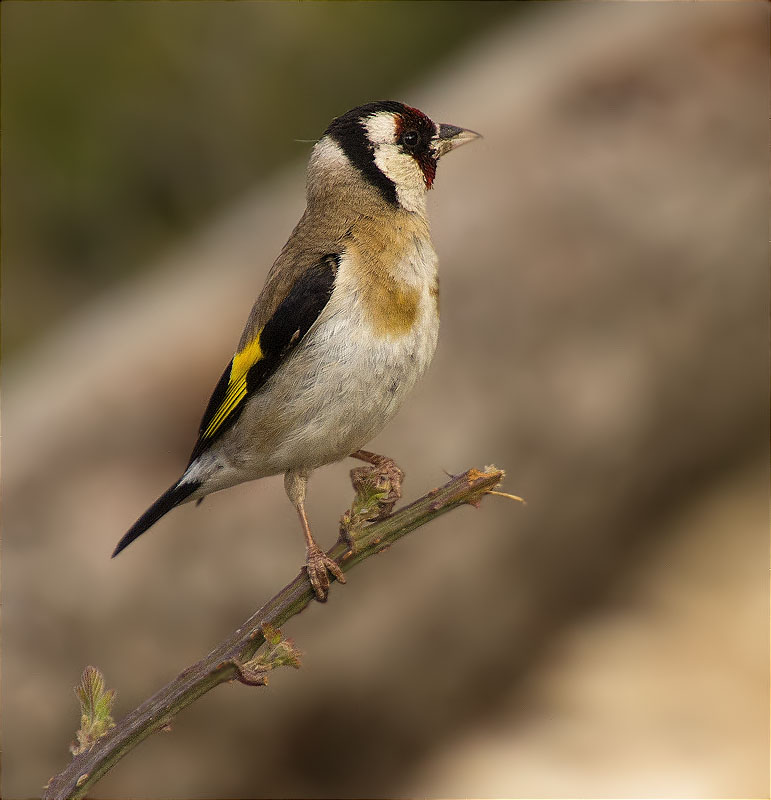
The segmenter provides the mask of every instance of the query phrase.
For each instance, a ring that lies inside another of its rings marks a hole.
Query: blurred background
[[[114,562],[108,558],[119,536],[183,468],[210,392],[230,356],[263,277],[303,210],[304,168],[311,144],[333,117],[366,100],[393,98],[418,106],[436,120],[480,130],[486,138],[442,162],[429,205],[442,279],[442,333],[433,368],[394,422],[371,444],[406,470],[405,499],[412,499],[468,467],[495,463],[508,471],[505,489],[528,498],[526,507],[495,497],[445,516],[354,571],[325,607],[313,606],[284,629],[305,654],[302,670],[275,673],[267,689],[221,686],[124,759],[97,787],[103,798],[264,797],[769,796],[768,294],[768,6],[760,3],[651,4],[379,3],[2,3],[3,189],[3,798],[33,797],[64,764],[80,717],[72,690],[85,664],[96,664],[117,691],[116,716],[122,716],[204,654],[298,572],[303,542],[279,477],[241,486],[177,510]],[[308,510],[319,540],[330,546],[351,495],[346,462],[315,473]]]

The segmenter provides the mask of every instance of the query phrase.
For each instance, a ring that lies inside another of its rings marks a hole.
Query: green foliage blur
[[[6,355],[27,344],[101,290],[144,266],[153,254],[204,221],[212,213],[286,161],[306,158],[309,146],[296,140],[316,138],[333,116],[365,101],[400,97],[400,90],[415,84],[478,33],[515,11],[515,3],[441,2],[177,2],[172,3],[6,2],[2,4],[2,51],[4,346]]]

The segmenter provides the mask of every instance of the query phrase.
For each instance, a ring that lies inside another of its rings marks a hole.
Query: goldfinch
[[[426,193],[433,186],[438,160],[451,150],[480,136],[471,130],[434,122],[421,111],[398,102],[382,101],[360,106],[334,119],[313,148],[307,174],[307,208],[272,267],[249,316],[236,351],[213,392],[200,425],[198,437],[184,473],[130,528],[115,548],[114,557],[174,507],[246,481],[283,473],[286,491],[299,516],[305,538],[307,574],[318,599],[326,599],[331,574],[343,584],[344,577],[339,565],[319,548],[312,536],[304,506],[307,480],[315,468],[352,456],[382,467],[394,462],[360,449],[386,425],[430,363],[437,343],[439,322],[437,258],[431,241],[426,211]]]

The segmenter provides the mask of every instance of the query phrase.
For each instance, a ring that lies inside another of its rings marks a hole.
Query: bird
[[[351,456],[385,469],[395,466],[392,459],[361,449],[389,422],[431,361],[438,342],[439,318],[438,262],[430,234],[425,201],[436,177],[437,162],[449,152],[481,135],[466,128],[435,122],[418,109],[396,101],[378,101],[359,106],[333,119],[311,150],[306,179],[306,209],[274,263],[248,317],[241,338],[206,407],[189,461],[181,477],[146,510],[117,543],[113,558],[173,508],[237,484],[283,473],[286,492],[298,515],[306,543],[305,569],[317,600],[327,599],[331,576],[345,583],[341,566],[316,544],[305,512],[307,480],[315,469]]]

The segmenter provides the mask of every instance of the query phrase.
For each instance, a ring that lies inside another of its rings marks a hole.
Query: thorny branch
[[[267,681],[266,673],[274,667],[286,664],[299,667],[297,653],[276,629],[309,605],[314,594],[304,570],[203,659],[186,669],[173,680],[106,731],[76,755],[68,766],[48,781],[43,800],[80,799],[126,754],[153,733],[167,728],[177,713],[217,685],[232,680],[239,680],[249,685],[264,685]],[[328,552],[346,572],[362,561],[387,548],[402,537],[437,517],[464,504],[478,505],[484,495],[494,492],[504,476],[503,470],[488,466],[484,471],[470,469],[390,516],[382,517],[392,504],[390,487],[383,485],[382,475],[370,481],[360,475],[354,484],[357,492],[352,508],[342,516],[340,539]],[[254,654],[267,640],[268,651],[259,657]]]

